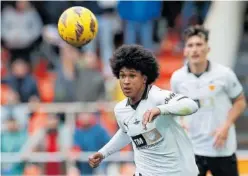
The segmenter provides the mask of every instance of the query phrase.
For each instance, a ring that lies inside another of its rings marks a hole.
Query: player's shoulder
[[[122,109],[126,107],[128,99],[126,98],[116,104],[114,108],[114,112],[117,113],[121,111]]]
[[[218,72],[218,74],[222,74],[221,73],[226,76],[230,73],[233,73],[233,70],[229,67],[215,62],[211,61],[212,72]]]
[[[2,14],[5,15],[11,15],[15,13],[15,9],[11,6],[7,5],[9,6],[6,6],[6,7],[2,9]]]
[[[152,85],[151,89],[150,90],[148,95],[148,99],[155,99],[162,96],[165,97],[163,96],[168,96],[172,94],[172,92],[168,90],[162,89],[155,85]]]
[[[162,89],[159,87],[155,85],[152,85],[149,92],[149,95],[156,95],[162,93],[160,92],[164,92],[168,93],[171,91],[163,89]]]
[[[173,81],[176,81],[181,80],[186,78],[184,77],[186,77],[188,72],[186,71],[188,70],[186,65],[183,66],[175,71],[173,73],[171,77],[172,82]]]

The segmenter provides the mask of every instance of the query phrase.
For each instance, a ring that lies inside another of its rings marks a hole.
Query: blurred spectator
[[[83,56],[82,60],[83,64],[81,65],[78,64],[81,57],[81,55],[77,49],[65,43],[60,50],[60,56],[61,62],[58,67],[57,72],[57,76],[55,84],[55,102],[66,102],[79,101],[83,102],[88,101],[97,101],[105,99],[105,85],[104,78],[100,71],[98,70],[98,66],[97,59],[96,55],[92,53],[88,53]]]
[[[191,23],[199,24],[203,24],[204,21],[206,17],[208,11],[211,4],[211,1],[185,1],[183,5],[181,14],[182,16],[182,23],[183,31]]]
[[[105,90],[105,84],[103,76],[99,70],[98,72],[98,67],[96,55],[89,53],[83,56],[85,56],[82,60],[82,54],[75,48],[67,44],[60,45],[60,58],[61,62],[58,66],[57,71],[57,77],[55,81],[55,90],[54,88],[55,97],[54,101],[57,102],[76,102],[74,101],[83,102],[89,101],[92,102],[99,101],[104,99],[106,95]],[[64,119],[64,114],[60,114],[62,122]],[[83,64],[79,64],[80,57]]]
[[[41,176],[42,174],[42,170],[38,165],[34,164],[30,163],[32,164],[27,164],[25,167],[23,176]]]
[[[175,29],[176,24],[177,20],[177,18],[180,14],[182,7],[182,6],[184,2],[180,1],[163,1],[162,12],[162,16],[165,17],[169,28],[174,29]]]
[[[12,105],[16,104],[20,102],[19,100],[19,96],[17,92],[16,92],[8,85],[4,83],[3,84],[4,80],[0,80],[2,81],[1,86],[1,105]]]
[[[58,20],[60,16],[63,12],[63,11],[72,6],[73,6],[72,3],[74,2],[70,1],[36,1],[35,4],[39,12],[43,18],[44,23],[47,24],[57,24]]]
[[[113,35],[114,30],[113,30],[115,10],[116,6],[116,2],[115,0],[109,1],[102,1],[99,0],[95,1],[75,1],[74,4],[77,5],[83,6],[89,9],[95,14],[98,21],[98,33],[96,39],[93,40],[83,48],[86,52],[90,52],[97,53],[97,42],[99,42],[100,56],[102,60],[103,66],[103,72],[107,77],[112,75],[111,74],[111,70],[109,64],[109,60],[112,55],[114,48],[114,33]]]
[[[153,34],[154,20],[160,17],[161,13],[162,1],[119,1],[118,5],[117,6],[118,12],[120,16],[124,21],[125,19],[124,39],[124,43],[127,44],[133,44],[137,42],[136,40],[138,36],[139,37],[140,43],[146,48],[153,49]]]
[[[1,60],[0,64],[1,70],[1,79],[5,77],[8,73],[8,69],[9,71],[8,67],[9,57],[10,59],[9,54],[9,53],[7,49],[2,47],[1,48]]]
[[[86,102],[92,102],[104,100],[106,99],[106,95],[104,78],[102,74],[98,69],[98,64],[96,55],[93,53],[87,53],[82,57],[83,63],[84,63],[82,67],[78,72],[77,76],[76,89],[75,91],[77,96],[77,101]]]
[[[55,83],[55,102],[71,102],[76,101],[76,91],[75,93],[76,85],[75,81],[76,77],[76,61],[79,59],[80,55],[79,51],[75,48],[67,44],[64,44],[60,46],[60,62],[56,70],[57,75]]]
[[[38,101],[39,99],[39,95],[38,90],[35,79],[34,79],[29,71],[29,66],[27,62],[27,61],[22,58],[18,58],[12,63],[11,68],[11,73],[6,78],[2,80],[2,83],[5,83],[11,87],[15,92],[19,98],[20,102]]]
[[[16,119],[11,116],[10,116],[5,120],[7,121],[4,121],[7,128],[5,129],[7,130],[2,131],[1,136],[1,152],[10,152],[15,153],[20,152],[27,139],[27,132],[24,127],[23,129],[21,128],[20,127]],[[23,173],[24,167],[24,162],[18,162],[16,163],[3,163],[2,166],[1,174],[4,175],[20,175]]]
[[[63,138],[60,137],[63,137],[58,135],[62,135],[61,134],[59,130],[59,119],[55,116],[51,116],[48,116],[46,133],[45,136],[46,142],[42,144],[45,151],[48,152],[56,152],[60,151],[61,147],[61,145]],[[46,163],[44,168],[46,176],[47,175],[58,175],[62,174],[61,171],[61,163],[57,162],[48,162]]]
[[[110,137],[106,130],[99,124],[96,123],[96,120],[94,114],[85,113],[81,113],[78,115],[77,122],[77,126],[74,133],[74,147],[78,147],[81,151],[90,152],[96,151],[98,150],[107,143],[110,139]],[[91,175],[93,174],[93,170],[89,165],[87,162],[78,162],[78,167],[82,175]]]
[[[5,106],[1,106],[0,111],[1,109],[1,120],[4,121],[8,119],[10,117],[14,118],[17,122],[20,128],[22,129],[27,128],[29,118],[28,120],[29,115],[28,112],[28,107],[19,106],[7,105]],[[3,129],[7,127],[5,124],[2,124],[2,127]]]
[[[10,5],[5,6],[2,11],[2,18],[1,31],[2,29],[1,35],[4,45],[4,46],[10,50],[12,55],[16,56],[21,54],[26,56],[25,59],[29,59],[30,53],[34,48],[41,34],[42,26],[42,21],[38,13],[34,7],[33,7],[29,1],[22,1],[18,0],[20,1],[16,1],[14,7]]]

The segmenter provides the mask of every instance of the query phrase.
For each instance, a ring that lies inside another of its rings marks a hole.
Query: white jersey
[[[172,115],[160,115],[152,122],[147,124],[147,129],[143,129],[142,121],[144,113],[148,110],[159,105],[164,104],[175,98],[180,98],[180,95],[177,95],[169,91],[162,90],[153,85],[147,93],[147,97],[140,102],[136,109],[133,109],[129,104],[127,99],[124,100],[117,104],[114,110],[119,126],[131,139],[134,152],[134,159],[136,166],[136,172],[146,176],[197,176],[198,170],[195,161],[192,145],[184,130],[177,124]]]
[[[199,111],[185,118],[188,129],[189,135],[192,141],[194,149],[195,154],[205,156],[215,157],[216,156],[231,156],[236,150],[236,138],[235,127],[236,126],[232,125],[229,131],[228,136],[226,143],[224,147],[220,149],[216,149],[213,145],[214,145],[214,136],[212,135],[213,131],[219,127],[224,124],[228,117],[228,113],[232,106],[231,100],[239,96],[242,91],[242,87],[236,76],[231,69],[211,61],[208,64],[207,70],[199,77],[192,74],[188,66],[186,65],[174,73],[171,79],[171,85],[174,92],[182,94],[191,98],[197,102],[199,106]]]

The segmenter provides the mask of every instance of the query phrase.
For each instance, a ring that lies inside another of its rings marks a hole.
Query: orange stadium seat
[[[7,104],[8,100],[8,92],[11,90],[9,86],[5,84],[1,84],[1,105],[3,105]]]
[[[37,131],[38,130],[45,127],[46,124],[47,114],[42,112],[38,110],[31,116],[29,123],[29,125],[28,130],[30,135]]]
[[[160,75],[163,76],[171,76],[174,71],[182,67],[183,65],[183,58],[178,58],[178,56],[176,57],[171,56],[169,57],[163,56],[163,59],[160,55],[159,63],[160,69]]]
[[[155,83],[155,85],[161,88],[162,89],[170,90],[170,77],[160,77]]]
[[[52,102],[54,99],[54,89],[55,79],[55,75],[52,73],[47,73],[47,75],[46,76],[41,78],[37,78],[37,82],[38,88],[40,95],[41,101],[44,102]]]

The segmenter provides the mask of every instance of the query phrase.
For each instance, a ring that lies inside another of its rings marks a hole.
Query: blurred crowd
[[[45,113],[39,105],[41,103],[99,102],[112,101],[117,101],[123,98],[118,82],[113,78],[108,62],[115,48],[123,44],[139,43],[158,54],[162,52],[164,48],[163,42],[167,39],[169,35],[176,36],[177,41],[170,50],[181,53],[182,45],[180,33],[190,24],[203,23],[211,3],[207,1],[187,1],[183,2],[165,1],[71,1],[1,1],[1,87],[1,120],[2,126],[1,141],[1,152],[12,152],[29,153],[30,157],[32,152],[55,152],[62,151],[68,154],[68,160],[77,161],[79,151],[96,151],[106,143],[118,128],[112,113],[104,111],[104,108],[99,108],[93,113],[80,112],[75,114],[76,120],[73,136],[68,136],[70,129],[65,124],[65,113]],[[80,48],[75,48],[61,41],[56,28],[58,19],[64,10],[73,6],[83,6],[90,9],[97,17],[99,25],[99,32],[97,38],[87,45]],[[56,175],[65,174],[65,163],[49,162],[43,164],[28,162],[28,156],[24,155],[23,161],[15,163],[2,163],[1,175],[37,175],[41,174],[50,175]],[[92,170],[87,163],[76,162],[75,166],[66,171],[68,175],[93,174]],[[123,171],[128,163],[122,166]],[[26,106],[18,106],[24,102]],[[130,146],[123,150],[131,150]],[[32,105],[32,112],[28,111]],[[107,169],[103,164],[103,169]],[[71,141],[65,139],[73,139]]]

